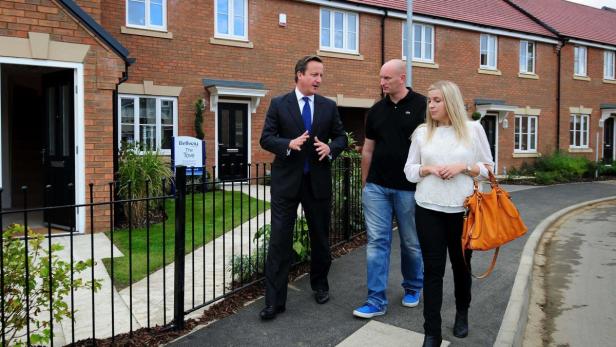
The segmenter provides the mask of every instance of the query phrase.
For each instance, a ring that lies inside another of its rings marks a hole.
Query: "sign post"
[[[204,168],[206,161],[206,150],[205,141],[193,137],[185,136],[178,136],[173,138],[171,164],[174,171],[175,172],[177,166],[185,166],[187,169],[186,175],[200,176],[204,174]]]

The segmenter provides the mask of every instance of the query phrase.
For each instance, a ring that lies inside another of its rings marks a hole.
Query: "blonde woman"
[[[424,263],[424,323],[425,337],[423,346],[439,346],[442,340],[441,329],[441,310],[443,291],[443,280],[448,250],[454,278],[456,313],[453,335],[461,339],[468,335],[468,311],[471,299],[471,276],[465,265],[461,249],[461,238],[463,223],[463,202],[473,191],[473,178],[487,178],[488,170],[492,170],[493,162],[487,137],[479,122],[470,121],[466,113],[461,92],[455,83],[448,81],[438,81],[428,88],[428,106],[426,122],[414,132],[404,172],[408,181],[417,183],[415,219]],[[471,255],[469,251],[465,256],[469,263]]]

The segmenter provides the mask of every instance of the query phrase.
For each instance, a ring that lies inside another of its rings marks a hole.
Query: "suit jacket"
[[[275,154],[271,175],[271,195],[290,198],[297,197],[303,174],[304,160],[308,158],[310,166],[310,175],[314,197],[321,199],[329,198],[332,192],[331,161],[337,157],[347,145],[346,135],[336,105],[333,101],[319,95],[315,95],[312,128],[309,139],[302,146],[300,151],[291,150],[287,156],[288,146],[291,140],[298,137],[306,131],[294,90],[290,93],[273,98],[267,113],[261,137],[260,144],[262,148]],[[329,145],[331,152],[331,160],[327,157],[320,161],[314,145],[315,135],[320,141]]]

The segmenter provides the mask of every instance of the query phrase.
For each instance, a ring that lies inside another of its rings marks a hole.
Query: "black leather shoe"
[[[440,347],[442,341],[442,337],[440,336],[435,336],[425,335],[422,347]]]
[[[260,311],[259,315],[262,320],[271,320],[275,318],[278,313],[282,313],[285,312],[286,308],[283,304],[282,306],[276,306],[278,307],[270,306],[266,306],[265,308]]]
[[[330,298],[329,295],[328,291],[324,290],[316,290],[314,294],[315,301],[319,304],[323,304],[327,302],[329,299]]]
[[[456,311],[455,321],[453,329],[453,335],[458,338],[463,338],[467,336],[469,331],[468,324],[468,312],[464,312]]]

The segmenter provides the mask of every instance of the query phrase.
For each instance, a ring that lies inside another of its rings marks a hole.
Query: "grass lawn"
[[[216,191],[215,194],[209,191],[205,195],[205,216],[203,216],[203,197],[201,193],[195,194],[194,201],[194,240],[196,249],[213,239],[212,231],[215,222],[216,237],[247,221],[249,215],[254,218],[257,213],[262,213],[264,209],[269,209],[269,203],[257,200],[239,192]],[[134,283],[146,277],[147,271],[147,232],[145,227],[134,228],[129,236],[128,228],[118,229],[113,232],[113,241],[116,246],[124,255],[123,257],[115,257],[113,264],[114,268],[114,283],[118,290],[126,287],[130,284],[129,275],[129,239],[132,239],[132,282]],[[150,226],[150,260],[149,273],[153,272],[172,262],[174,258],[175,204],[173,200],[168,200],[165,207],[168,218],[165,222],[165,234],[163,239],[163,223],[154,224]],[[185,235],[186,254],[192,252],[193,235],[192,222],[192,196],[188,193],[186,204],[186,219]],[[111,275],[111,258],[107,258],[102,261]],[[215,212],[212,208],[213,195],[215,199]],[[165,245],[165,258],[163,261],[163,241]],[[225,221],[224,231],[222,226],[223,217]],[[110,231],[105,234],[111,239]],[[223,215],[223,194],[224,198],[224,216]]]

